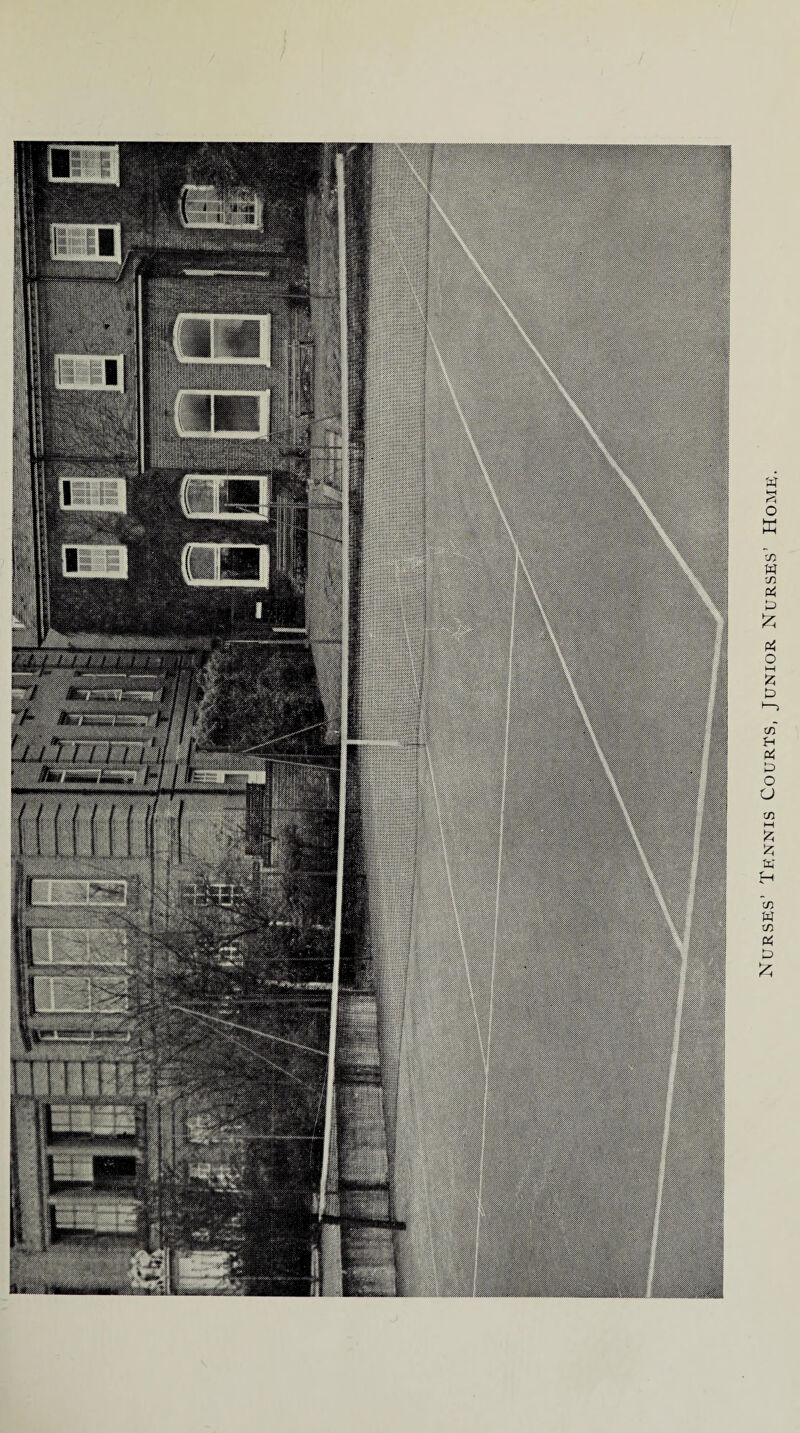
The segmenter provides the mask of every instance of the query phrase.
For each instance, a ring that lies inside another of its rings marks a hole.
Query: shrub
[[[250,750],[274,741],[277,753],[299,753],[316,750],[322,743],[325,717],[310,653],[297,646],[272,647],[238,644],[223,644],[214,650],[199,674],[202,695],[195,720],[195,738],[199,746],[236,751]]]

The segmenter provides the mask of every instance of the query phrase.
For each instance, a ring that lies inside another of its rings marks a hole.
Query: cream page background
[[[789,1433],[798,1401],[797,1034],[798,817],[789,810],[798,786],[798,597],[797,398],[798,71],[800,32],[795,5],[753,0],[557,4],[550,0],[409,0],[389,6],[358,0],[212,4],[141,0],[134,6],[0,2],[0,206],[2,213],[0,403],[6,478],[11,464],[12,140],[21,138],[446,140],[608,143],[719,143],[732,145],[729,786],[725,1293],[722,1301],[410,1301],[74,1300],[0,1295],[5,1425],[17,1433],[171,1430],[195,1433],[435,1430],[536,1430],[569,1433],[758,1428]],[[776,901],[778,958],[772,982],[758,981],[761,715],[761,518],[765,476],[779,470],[779,681],[781,709]],[[10,633],[10,486],[0,482],[4,540],[0,573],[6,605],[3,680],[8,684]],[[8,856],[2,864],[3,899],[8,903]],[[7,810],[9,774],[4,762],[0,773]]]

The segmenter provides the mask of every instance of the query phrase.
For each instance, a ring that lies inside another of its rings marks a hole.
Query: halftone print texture
[[[347,280],[367,295],[362,371],[352,353],[349,784],[360,844],[349,875],[363,874],[376,992],[392,1231],[399,1293],[427,1295],[719,1296],[722,1290],[728,269],[729,155],[726,149],[400,145],[373,147],[368,224],[354,234]]]

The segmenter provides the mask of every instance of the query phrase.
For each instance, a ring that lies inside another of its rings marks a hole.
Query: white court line
[[[682,941],[669,911],[657,880],[645,853],[607,759],[601,747],[586,709],[579,695],[573,678],[524,560],[517,542],[476,444],[454,389],[437,344],[415,291],[393,233],[389,230],[391,239],[405,273],[409,288],[418,308],[455,407],[477,462],[516,554],[587,731],[613,792],[678,952],[682,954]]]
[[[396,563],[396,575],[398,595],[403,623],[415,687],[420,701],[420,735],[424,738],[426,757],[431,779],[450,896],[460,943],[484,1071],[486,1071],[487,1063],[477,1010],[469,965],[454,889],[437,786],[429,749],[427,743],[427,736],[421,702],[421,692],[416,671],[405,614],[399,578],[399,567]]]
[[[641,860],[679,952],[681,963],[669,1073],[665,1116],[647,1284],[647,1296],[651,1297],[658,1238],[685,990],[708,767],[710,741],[724,621],[716,606],[660,524],[637,488],[620,467],[525,331],[452,224],[424,181],[398,144],[398,150],[463,250],[568,404],[645,513],[657,533],[691,583],[715,623],[716,634],[695,818],[692,859],[684,934],[679,937],[653,872],[646,857],[610,767],[600,746],[533,583],[457,398],[439,350],[410,279],[404,260],[391,230],[390,236],[471,447],[517,555],[586,727],[621,810]]]
[[[410,1094],[418,1145],[421,1157],[423,1181],[423,1188],[426,1210],[431,1260],[433,1270],[436,1295],[438,1298],[440,1293],[434,1246],[432,1220],[429,1197],[425,1153],[420,1131],[411,1060],[409,1060],[406,1067],[408,1073]]]
[[[519,563],[519,554],[517,553],[514,570],[514,579],[508,661],[508,673],[502,783],[494,924],[492,952],[484,1093],[478,1191],[477,1196],[478,1208],[476,1229],[472,1296],[476,1297],[481,1221],[484,1215],[482,1205],[489,1080],[489,1069],[493,1016],[493,1007],[499,916],[508,762],[514,644]]]
[[[556,375],[490,279],[400,145],[396,144],[398,151],[475,269],[499,303],[510,320],[606,460],[631,493],[665,546],[686,576],[707,609],[717,622],[722,620],[720,614],[711,598],[658,520],[637,487],[616,461],[593,426]]]
[[[671,1120],[686,984],[689,949],[693,917],[701,832],[708,772],[710,744],[721,650],[723,625],[721,619],[717,624],[716,638],[707,710],[697,808],[696,812],[692,859],[684,936],[682,945],[681,966],[668,1077],[666,1104],[647,1280],[646,1297],[651,1298],[656,1259]]]

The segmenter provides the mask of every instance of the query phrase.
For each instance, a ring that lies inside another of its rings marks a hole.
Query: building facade
[[[242,1293],[248,1122],[221,1112],[178,1059],[180,1042],[211,1045],[216,1023],[222,1079],[235,1042],[221,1015],[264,963],[257,941],[232,934],[239,892],[276,879],[287,828],[332,797],[331,773],[198,746],[199,673],[214,639],[295,640],[303,636],[307,486],[313,360],[303,222],[309,147],[40,143],[16,146],[12,750],[12,947],[11,1286],[21,1293]],[[193,942],[205,948],[207,1010],[163,1016],[169,962]],[[312,993],[298,1003],[299,1019],[321,1041],[329,996]],[[291,979],[273,982],[275,1001],[297,1000]],[[277,1065],[263,1079],[275,1121]]]
[[[152,1195],[164,1163],[179,1161],[187,1130],[180,1096],[157,1086],[149,1047],[142,1042],[141,1012],[154,966],[150,927],[169,920],[169,906],[225,837],[233,841],[244,822],[244,792],[217,793],[213,813],[208,810],[208,788],[193,781],[192,715],[196,702],[197,655],[184,652],[144,653],[98,647],[93,650],[15,650],[13,677],[12,801],[12,865],[14,976],[12,988],[12,1285],[24,1292],[129,1292],[129,1262],[134,1250],[159,1246],[161,1233]]]
[[[241,1216],[235,1196],[247,1126],[213,1117],[208,1088],[195,1088],[168,1043],[218,1033],[220,1002],[202,1006],[218,1014],[184,1012],[172,1032],[159,1006],[174,987],[159,975],[164,961],[181,948],[212,943],[198,958],[237,968],[262,952],[245,948],[234,882],[267,882],[280,866],[284,832],[307,813],[334,807],[334,772],[260,757],[199,750],[194,735],[202,652],[102,646],[15,649],[13,676],[12,795],[12,1286],[20,1292],[130,1292],[130,1263],[137,1250],[155,1250],[174,1240],[165,1203],[176,1198],[195,1207],[171,1264],[173,1292],[240,1292],[234,1271]],[[328,995],[322,993],[313,1019],[322,1030]],[[253,844],[253,810],[258,812],[257,845]],[[213,973],[202,989],[213,996]]]
[[[25,335],[30,459],[42,570],[39,577],[43,627],[64,634],[203,636],[302,629],[312,352],[301,187],[292,182],[278,146],[236,146],[24,143],[16,147],[20,316]]]

